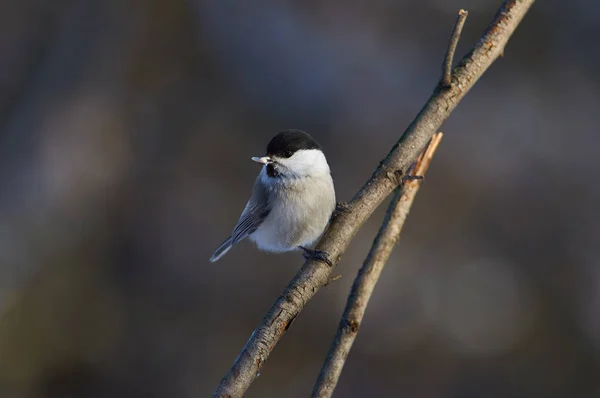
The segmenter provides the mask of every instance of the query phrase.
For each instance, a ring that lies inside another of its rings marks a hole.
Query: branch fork
[[[450,88],[452,82],[451,78],[452,66],[455,53],[462,31],[465,22],[468,15],[468,11],[462,9],[459,10],[457,19],[455,23],[454,28],[451,35],[442,67],[442,78],[440,83],[443,88]]]

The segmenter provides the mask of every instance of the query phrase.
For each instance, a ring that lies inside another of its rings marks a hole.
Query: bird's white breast
[[[277,184],[272,184],[267,187],[272,198],[273,207],[265,220],[250,237],[260,249],[278,252],[293,250],[299,246],[309,246],[321,235],[328,223],[335,206],[335,190],[328,166],[326,172],[322,172],[312,175],[294,179]]]

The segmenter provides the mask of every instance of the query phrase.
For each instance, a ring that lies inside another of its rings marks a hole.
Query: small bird
[[[254,185],[252,194],[231,235],[219,246],[209,260],[214,263],[235,245],[247,237],[255,243],[259,249],[272,252],[283,252],[302,249],[305,257],[319,260],[331,265],[327,253],[306,248],[320,237],[327,225],[336,207],[335,190],[328,163],[320,145],[308,134],[299,130],[287,130],[277,134],[268,144],[266,156],[250,158],[263,165]]]

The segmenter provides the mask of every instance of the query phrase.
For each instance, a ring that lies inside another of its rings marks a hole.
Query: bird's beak
[[[271,158],[267,156],[263,156],[265,157],[252,157],[251,159],[256,162],[259,163],[264,164],[268,164],[272,162]]]

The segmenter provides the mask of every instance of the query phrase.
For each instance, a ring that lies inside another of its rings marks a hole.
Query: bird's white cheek
[[[280,162],[288,169],[294,173],[307,176],[324,173],[329,173],[329,167],[323,152],[316,150],[299,150],[292,157],[285,159],[281,159]]]

